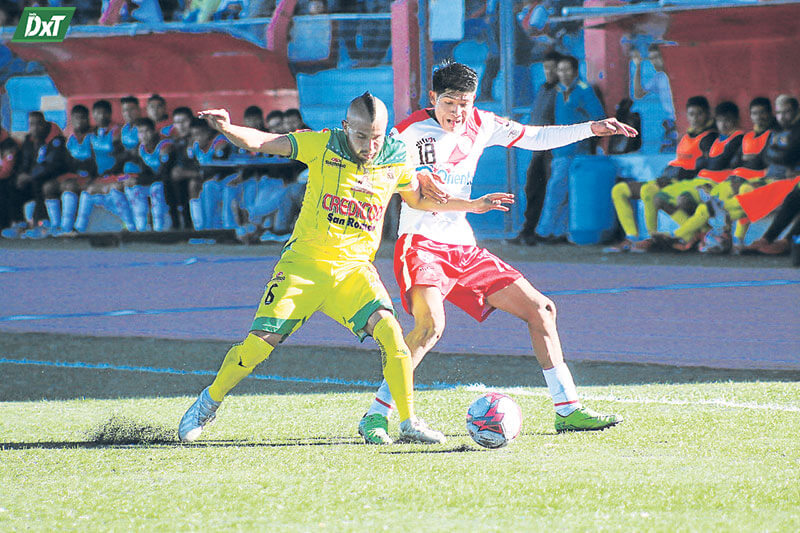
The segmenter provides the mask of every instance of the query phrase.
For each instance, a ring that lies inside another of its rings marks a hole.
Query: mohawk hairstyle
[[[438,69],[434,72],[432,80],[432,90],[439,95],[449,91],[468,93],[476,92],[478,87],[478,77],[476,71],[467,65],[449,60],[445,60]]]
[[[375,98],[368,90],[361,95],[357,97],[351,102],[351,106],[357,103],[360,103],[366,111],[368,117],[370,121],[374,121],[376,114]]]

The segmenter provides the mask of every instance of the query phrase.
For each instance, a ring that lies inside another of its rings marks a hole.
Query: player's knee
[[[656,192],[652,197],[652,202],[655,207],[660,210],[668,211],[671,206],[672,201],[671,197],[667,194],[663,192]]]
[[[60,190],[58,183],[54,181],[50,181],[43,184],[42,188],[42,192],[45,198],[52,199],[58,197]]]
[[[652,201],[660,189],[656,183],[647,182],[641,186],[640,194],[641,200],[647,202]]]
[[[629,184],[625,182],[620,182],[613,186],[611,192],[612,200],[617,201],[623,201],[631,199],[631,190]]]
[[[708,206],[705,204],[700,204],[696,209],[694,215],[699,218],[703,220],[709,220],[710,216],[710,212]]]
[[[697,204],[693,197],[688,193],[682,193],[677,200],[677,207],[687,213],[692,213],[697,208]]]
[[[529,309],[524,318],[530,327],[543,332],[550,330],[555,324],[557,312],[555,303],[551,300],[547,298],[541,298],[534,303]]]
[[[252,368],[265,360],[271,353],[273,346],[264,339],[256,335],[251,333],[245,339],[239,346],[239,355],[240,363],[243,367]]]
[[[416,321],[413,333],[416,341],[422,346],[431,347],[436,344],[443,334],[445,326],[445,321],[444,317],[429,316],[423,319]]]

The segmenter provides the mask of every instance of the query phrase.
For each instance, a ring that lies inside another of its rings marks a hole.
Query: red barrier
[[[93,101],[102,98],[112,100],[115,121],[121,120],[118,99],[131,94],[145,100],[151,93],[158,93],[164,97],[170,110],[178,106],[188,106],[195,110],[211,107],[226,107],[235,121],[240,121],[244,110],[250,105],[258,105],[266,111],[298,106],[296,83],[289,69],[286,56],[262,49],[255,45],[223,33],[190,34],[186,33],[165,33],[148,35],[68,38],[61,43],[7,43],[14,52],[24,59],[42,63],[61,94],[67,98],[68,109],[79,103],[90,106]]]

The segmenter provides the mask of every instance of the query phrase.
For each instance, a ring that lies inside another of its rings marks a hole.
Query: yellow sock
[[[751,223],[745,219],[741,219],[736,222],[736,226],[734,236],[738,242],[744,242],[745,237]]]
[[[690,218],[688,214],[682,209],[678,209],[673,213],[670,216],[677,224],[682,225]]]
[[[718,184],[712,189],[710,194],[720,199],[723,203],[725,202],[734,196],[733,187],[731,181],[725,181]]]
[[[694,235],[705,227],[710,217],[708,207],[704,204],[700,204],[693,215],[687,219],[685,223],[680,226],[675,232],[675,236],[686,241],[690,240]]]
[[[644,209],[644,216],[646,228],[648,232],[651,236],[658,231],[658,210],[655,205],[654,198],[660,189],[658,185],[654,182],[648,182],[642,185],[640,194]]]
[[[413,369],[409,350],[403,338],[403,334],[400,325],[394,317],[384,317],[375,325],[372,336],[380,347],[383,367],[383,373],[398,411],[401,422],[414,416],[413,401]]]
[[[250,374],[257,365],[269,357],[274,347],[256,335],[249,334],[242,343],[234,345],[227,353],[213,383],[209,388],[209,394],[214,401],[219,402],[243,379]]]
[[[613,203],[619,220],[622,227],[625,232],[626,236],[638,238],[638,231],[631,203],[631,193],[630,186],[625,182],[621,182],[613,186],[611,193]]]

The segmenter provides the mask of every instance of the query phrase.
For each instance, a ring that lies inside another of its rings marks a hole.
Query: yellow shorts
[[[712,188],[717,184],[711,180],[699,177],[692,179],[675,182],[661,189],[657,194],[668,197],[671,203],[675,203],[680,195],[687,193],[698,203],[700,202],[700,197],[697,188],[703,186]]]
[[[367,261],[324,261],[312,259],[289,250],[285,252],[275,267],[271,279],[268,281],[250,330],[260,330],[282,335],[284,340],[304,323],[318,310],[350,329],[362,342],[367,335],[364,329],[370,316],[377,310],[384,309],[394,312],[392,301],[373,264]]]

